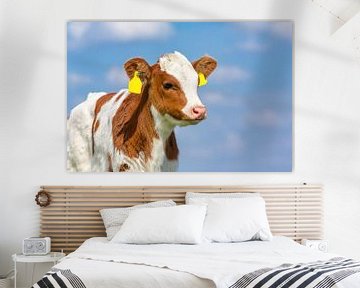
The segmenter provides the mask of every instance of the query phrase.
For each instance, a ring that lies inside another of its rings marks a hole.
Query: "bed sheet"
[[[86,241],[77,250],[66,257],[55,267],[59,269],[69,269],[83,280],[86,287],[139,287],[143,288],[152,287],[200,287],[231,287],[235,280],[247,274],[265,267],[276,267],[285,263],[293,264],[320,261],[326,261],[339,255],[336,255],[313,250],[299,244],[286,237],[274,237],[273,241],[253,241],[238,243],[206,243],[198,245],[181,245],[169,244],[147,245],[114,244],[109,242],[104,238],[92,238]],[[360,272],[344,279],[341,284],[335,287],[349,287],[353,288],[360,287]]]

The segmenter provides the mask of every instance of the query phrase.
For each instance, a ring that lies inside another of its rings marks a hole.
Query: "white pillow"
[[[259,193],[251,192],[231,193],[203,193],[191,192],[187,192],[185,198],[185,203],[188,204],[208,204],[208,202],[212,199],[224,198],[229,199],[236,198],[257,197],[261,196],[260,195]]]
[[[102,217],[104,225],[106,229],[107,237],[108,240],[111,240],[119,230],[131,211],[137,209],[142,208],[165,207],[176,206],[175,202],[171,200],[165,200],[163,201],[159,201],[142,204],[126,208],[116,208],[102,209],[99,211]]]
[[[202,230],[206,212],[206,205],[179,205],[181,206],[133,210],[128,217],[119,231],[110,242],[117,243],[142,244],[170,243],[187,244],[196,244],[201,242]]]
[[[217,242],[240,242],[254,239],[267,240],[271,240],[272,236],[269,226],[266,213],[265,202],[262,197],[246,197],[248,198],[218,199],[212,199],[208,201],[207,212],[204,224],[203,232],[203,236],[206,241]]]

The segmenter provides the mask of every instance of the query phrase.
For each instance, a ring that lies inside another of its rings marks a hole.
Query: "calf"
[[[161,56],[157,63],[151,66],[143,58],[132,58],[123,65],[129,78],[140,77],[141,90],[140,94],[131,93],[126,89],[116,93],[90,93],[85,101],[72,109],[68,122],[68,171],[96,171],[100,172],[111,171],[140,171],[156,172],[161,171],[176,171],[178,164],[178,149],[174,132],[175,126],[194,125],[206,118],[207,111],[198,96],[197,89],[199,82],[199,76],[207,78],[217,66],[216,61],[209,56],[205,56],[191,63],[179,51]]]

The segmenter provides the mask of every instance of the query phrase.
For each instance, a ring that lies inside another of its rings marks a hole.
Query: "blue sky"
[[[86,99],[87,93],[97,91],[114,92],[127,87],[128,80],[123,71],[123,65],[129,58],[140,56],[144,58],[151,64],[155,63],[162,54],[175,51],[183,53],[191,62],[206,54],[210,55],[218,61],[218,67],[208,80],[208,84],[199,88],[199,96],[208,109],[208,118],[197,125],[176,128],[177,141],[180,150],[179,171],[188,172],[287,172],[292,171],[292,43],[293,23],[288,21],[269,22],[263,21],[244,21],[240,22],[113,22],[69,22],[67,29],[67,109],[69,114],[71,109]]]

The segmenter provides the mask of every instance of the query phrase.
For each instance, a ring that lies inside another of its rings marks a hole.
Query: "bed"
[[[41,210],[41,235],[53,237],[53,251],[60,248],[71,253],[55,266],[38,282],[32,287],[141,287],[200,287],[234,288],[239,287],[318,287],[346,287],[353,288],[360,287],[360,263],[354,260],[313,250],[297,243],[302,239],[320,239],[322,235],[322,204],[321,185],[280,185],[276,186],[205,187],[84,187],[46,186],[41,188],[51,195],[52,203]],[[105,236],[105,230],[97,211],[105,207],[126,207],[136,204],[173,198],[178,204],[184,203],[185,193],[189,191],[218,193],[258,192],[265,199],[270,226],[274,236],[271,241],[249,241],[237,243],[202,243],[197,245],[169,244],[135,245],[109,242]]]
[[[287,264],[307,263],[305,267],[297,267],[289,272],[296,276],[295,272],[300,271],[312,266],[325,267],[327,263],[330,268],[333,264],[348,263],[352,269],[348,277],[340,273],[337,284],[336,279],[319,277],[317,285],[309,286],[301,286],[310,276],[304,275],[293,287],[346,287],[353,288],[360,287],[360,274],[355,272],[360,270],[359,262],[343,262],[347,260],[334,255],[313,250],[301,245],[286,237],[276,236],[271,242],[255,241],[228,244],[220,243],[211,243],[196,245],[175,245],[171,244],[143,245],[111,244],[105,237],[92,238],[88,240],[76,250],[53,268],[58,273],[69,270],[72,274],[63,276],[59,276],[67,287],[116,287],[129,288],[136,287],[140,288],[157,287],[161,288],[170,287],[176,288],[193,287],[205,288],[216,287],[290,287],[288,286],[270,286],[285,273],[281,272],[269,279],[269,286],[246,286],[245,276],[257,271],[265,270]],[[40,281],[35,287],[49,287]],[[56,288],[57,279],[50,279]],[[285,265],[285,270],[292,266]],[[78,276],[78,280],[70,281]]]

